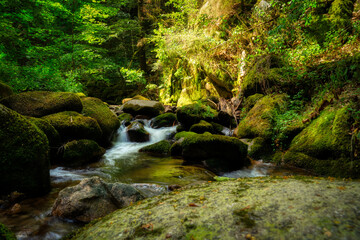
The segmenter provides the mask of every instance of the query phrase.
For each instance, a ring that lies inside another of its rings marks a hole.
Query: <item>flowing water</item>
[[[213,180],[215,174],[201,167],[184,165],[183,160],[169,157],[155,157],[142,153],[138,152],[140,148],[172,137],[176,131],[176,126],[167,128],[155,129],[150,127],[149,121],[144,121],[146,130],[150,133],[150,142],[138,143],[130,142],[127,138],[126,129],[123,125],[118,131],[118,136],[111,148],[107,150],[101,161],[82,168],[75,168],[53,167],[50,172],[52,185],[52,191],[45,196],[37,198],[28,199],[20,202],[20,210],[15,212],[10,209],[0,209],[0,221],[6,225],[17,234],[18,239],[59,239],[71,231],[80,227],[81,225],[74,222],[65,221],[51,216],[51,208],[60,190],[68,186],[76,185],[80,180],[93,176],[99,176],[107,181],[116,182],[121,182],[137,184],[140,188],[145,186],[137,183],[145,183],[156,184],[165,186],[174,184],[181,185],[194,184],[206,181]],[[224,176],[237,178],[240,177],[254,177],[270,175],[291,175],[295,171],[292,169],[288,170],[278,169],[271,164],[258,161],[253,164],[250,168],[238,170],[233,172],[225,173]],[[231,135],[231,130],[227,129],[223,133]]]

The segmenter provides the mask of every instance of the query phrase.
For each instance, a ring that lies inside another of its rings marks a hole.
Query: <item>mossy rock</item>
[[[329,12],[329,18],[333,25],[338,28],[349,28],[351,25],[351,19],[353,15],[354,7],[356,0],[335,0],[331,5]]]
[[[245,99],[244,108],[245,108],[245,112],[247,112],[252,108],[253,108],[257,101],[264,97],[264,95],[262,94],[257,93],[255,94],[250,96]]]
[[[278,56],[274,55],[265,55],[256,58],[253,64],[248,72],[245,77],[241,85],[242,93],[245,97],[247,97],[257,93],[267,94],[272,92],[272,88],[281,85],[282,77],[283,79],[282,72],[283,62]]]
[[[270,142],[265,139],[261,137],[256,137],[258,138],[253,139],[250,145],[248,155],[252,158],[257,160],[261,159],[263,160],[267,160],[271,159],[271,155],[273,151],[272,149],[271,142]]]
[[[15,240],[17,239],[14,233],[9,230],[4,224],[0,223],[0,239],[3,240]]]
[[[132,123],[127,127],[127,135],[130,141],[133,142],[146,142],[150,140],[150,135],[145,129],[143,124],[139,122],[136,121]]]
[[[126,126],[130,125],[131,121],[133,118],[133,116],[131,114],[127,113],[123,113],[118,116],[118,121],[119,119],[120,123]]]
[[[182,138],[196,136],[197,134],[193,132],[181,131],[183,132],[176,133],[174,137],[175,140],[178,140]]]
[[[200,134],[207,132],[214,133],[214,130],[213,125],[203,120],[200,121],[200,122],[191,126],[190,131],[193,132]]]
[[[65,111],[67,112],[62,112],[49,115],[42,118],[48,121],[59,133],[61,137],[63,142],[70,140],[85,139],[89,139],[97,141],[101,141],[100,140],[102,136],[102,131],[98,123],[95,119],[90,117],[86,117],[76,112],[70,111]]]
[[[316,119],[292,140],[291,144],[289,149],[283,157],[283,162],[311,170],[319,174],[343,177],[360,177],[360,165],[356,159],[351,160],[351,135],[349,135],[351,127],[351,114],[348,110],[347,106],[339,109],[336,109],[329,107],[322,112],[320,116]]]
[[[73,93],[62,92],[34,91],[32,92],[26,92],[10,96],[1,100],[0,103],[10,108],[23,115],[35,117],[40,117],[51,114],[64,111],[72,111],[81,112],[83,107],[80,99],[77,95]]]
[[[210,124],[211,124],[213,128],[214,134],[224,135],[222,131],[223,131],[224,128],[225,127],[220,124],[214,122],[210,122]]]
[[[343,181],[304,177],[300,178],[292,177],[264,177],[260,178],[249,178],[200,184],[193,186],[188,186],[174,192],[154,197],[137,203],[125,209],[119,210],[86,226],[72,235],[72,240],[115,239],[251,239],[359,239],[360,235],[359,230],[360,222],[356,210],[360,203],[358,196],[360,185],[359,181]],[[341,209],[341,214],[338,214],[337,209]]]
[[[126,113],[128,113],[134,116],[141,115],[147,116],[150,117],[154,117],[164,112],[164,107],[162,103],[156,101],[138,100],[134,99],[129,101],[128,101],[123,105],[121,110]]]
[[[6,194],[13,191],[22,192],[31,195],[38,195],[46,193],[50,190],[49,159],[49,143],[45,134],[37,127],[24,117],[12,110],[0,104],[0,150],[1,154],[0,159],[0,178],[1,194]]]
[[[272,119],[274,118],[275,114],[283,112],[286,108],[287,102],[286,104],[287,94],[278,94],[276,95],[268,95],[258,100],[254,107],[250,110],[246,117],[240,122],[234,133],[237,137],[242,138],[250,138],[261,137],[265,139],[270,139],[273,134],[273,123]]]
[[[93,162],[98,161],[105,152],[105,149],[99,146],[95,141],[86,139],[81,139],[83,140],[76,140],[69,142],[64,145],[63,146],[63,154],[61,159],[60,164],[66,166],[79,166]]]
[[[205,106],[201,104],[197,103],[194,104],[188,105],[178,108],[176,115],[178,120],[186,129],[190,129],[191,126],[195,124],[200,122],[200,120],[204,120],[209,122],[215,120],[218,115],[217,111],[214,110],[208,106]]]
[[[57,130],[47,121],[43,119],[39,118],[29,117],[28,120],[38,127],[40,130],[44,132],[48,139],[50,147],[52,148],[56,148],[60,146],[61,144],[61,139],[59,134]]]
[[[250,161],[247,157],[247,145],[242,142],[238,139],[234,137],[223,136],[219,135],[213,135],[209,133],[202,134],[194,134],[186,136],[181,144],[182,150],[182,156],[187,162],[198,163],[202,163],[203,159],[205,161],[205,165],[215,172],[218,173],[230,171],[239,169],[246,166],[250,165]]]
[[[9,88],[11,87],[5,84],[0,81],[0,99],[7,97],[13,94],[13,92],[11,88]]]
[[[161,141],[148,146],[142,148],[138,151],[148,153],[152,155],[168,155],[171,147],[171,143],[167,140],[163,140]]]
[[[102,136],[101,141],[102,145],[108,145],[111,141],[118,128],[120,127],[120,122],[117,117],[109,108],[106,104],[99,99],[91,97],[82,98],[83,110],[83,115],[96,119],[102,131]]]
[[[175,114],[173,113],[166,113],[159,115],[154,118],[151,123],[151,125],[152,127],[158,129],[156,128],[169,127],[173,126],[177,123],[177,119]]]

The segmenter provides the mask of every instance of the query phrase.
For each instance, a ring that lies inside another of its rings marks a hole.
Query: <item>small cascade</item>
[[[150,127],[150,121],[145,120],[144,123],[145,130],[150,133],[150,141],[141,143],[135,142],[130,142],[127,136],[126,130],[126,126],[121,126],[118,131],[118,136],[114,143],[114,146],[106,152],[104,156],[104,160],[105,164],[113,166],[117,162],[122,160],[127,161],[135,161],[137,157],[138,152],[141,148],[155,143],[168,138],[172,134],[176,132],[176,126],[171,127],[167,127],[156,129]]]

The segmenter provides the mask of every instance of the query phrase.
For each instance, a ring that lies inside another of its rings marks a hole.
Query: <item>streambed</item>
[[[66,221],[51,216],[51,208],[60,190],[68,186],[76,185],[80,180],[93,176],[98,176],[109,182],[140,183],[155,183],[163,186],[174,185],[178,185],[182,186],[192,184],[197,184],[203,182],[212,181],[215,174],[199,166],[184,165],[183,160],[170,157],[157,157],[151,156],[145,153],[138,153],[139,149],[143,147],[171,137],[176,131],[176,126],[164,128],[156,129],[151,128],[149,122],[145,120],[145,128],[150,134],[150,142],[138,143],[131,142],[127,139],[125,127],[123,125],[118,131],[118,136],[115,140],[112,148],[108,149],[101,161],[89,165],[81,168],[67,168],[54,166],[51,170],[52,191],[43,197],[28,199],[20,202],[20,209],[16,211],[6,210],[0,210],[0,221],[6,225],[15,232],[18,239],[59,239],[82,225],[72,221]],[[277,168],[271,164],[257,161],[250,168],[238,170],[233,172],[225,173],[224,176],[236,178],[243,177],[255,177],[271,175],[281,175],[306,174],[301,171],[297,172],[296,169],[289,169]]]

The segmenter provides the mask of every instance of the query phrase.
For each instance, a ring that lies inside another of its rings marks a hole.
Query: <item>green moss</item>
[[[329,11],[330,19],[337,27],[348,27],[351,23],[350,21],[352,17],[353,13],[355,0],[335,0],[331,5],[331,7]]]
[[[182,148],[182,155],[185,160],[191,162],[200,162],[203,160],[205,160],[207,166],[216,172],[229,171],[239,169],[250,164],[250,162],[247,158],[247,145],[242,142],[237,138],[218,135],[213,135],[209,133],[203,134],[197,134],[185,137],[181,144]]]
[[[36,117],[40,117],[51,114],[64,111],[72,111],[81,112],[83,107],[80,99],[77,95],[73,93],[59,92],[35,91],[33,92],[26,92],[10,96],[6,98],[2,99],[0,103],[10,108],[23,115]]]
[[[255,94],[250,96],[245,99],[244,108],[245,108],[245,112],[248,112],[253,106],[254,108],[254,106],[258,100],[259,100],[263,97],[265,96],[262,94],[257,93]]]
[[[168,155],[170,150],[171,146],[170,142],[166,140],[162,140],[162,141],[156,143],[142,148],[138,151],[143,152],[144,152],[157,155]]]
[[[178,139],[189,137],[196,136],[196,133],[192,132],[181,131],[183,132],[176,133],[174,137],[175,140],[180,140]]]
[[[174,143],[171,146],[170,150],[170,154],[171,156],[175,156],[177,157],[182,156],[182,149],[183,151],[181,144],[182,143],[178,141]]]
[[[131,121],[133,118],[133,116],[131,114],[127,113],[123,113],[118,116],[118,121],[119,119],[120,123],[125,125],[125,126],[129,125]]]
[[[105,149],[99,146],[95,141],[84,139],[80,140],[76,140],[66,143],[63,147],[63,154],[62,159],[60,163],[63,165],[68,166],[79,166],[99,160],[101,156],[105,153]]]
[[[289,163],[299,167],[302,167],[323,175],[340,176],[347,177],[345,176],[358,177],[359,175],[359,164],[355,161],[351,159],[351,136],[348,134],[351,128],[350,113],[347,109],[347,106],[337,110],[332,108],[328,108],[323,111],[320,116],[316,119],[299,134],[295,137],[291,143],[289,151],[287,151],[283,158],[285,163]]]
[[[272,92],[272,88],[277,87],[275,86],[280,85],[283,77],[281,68],[283,64],[281,60],[278,56],[272,55],[264,55],[266,56],[261,56],[257,58],[248,72],[245,77],[241,85],[243,95],[246,97],[258,93],[262,93],[266,94]]]
[[[76,112],[66,111],[67,112],[62,112],[45,116],[44,115],[43,119],[48,121],[59,133],[63,141],[69,140],[80,139],[91,139],[96,141],[100,140],[102,135],[102,131],[97,121],[90,117],[86,117]]]
[[[225,127],[220,124],[214,122],[210,122],[210,124],[211,124],[213,128],[214,134],[218,134],[222,135],[223,134],[222,132],[224,128]]]
[[[248,154],[251,158],[256,159],[261,159],[265,160],[269,159],[272,152],[273,152],[271,144],[269,141],[261,137],[256,137],[258,138],[253,139],[253,141]]]
[[[209,122],[215,119],[218,115],[218,114],[215,110],[208,106],[205,106],[199,103],[194,103],[196,104],[187,105],[177,109],[177,118],[180,123],[186,128],[189,129],[192,125],[200,122],[200,120],[204,120]]]
[[[0,161],[0,180],[1,192],[4,194],[14,191],[24,192],[30,195],[38,195],[49,191],[50,187],[49,164],[48,152],[49,150],[49,143],[45,134],[37,127],[24,117],[0,104],[0,150],[1,154]]]
[[[15,240],[17,239],[14,233],[9,230],[6,226],[1,223],[0,224],[0,239],[3,240]]]
[[[122,110],[127,113],[129,113],[134,116],[139,115],[143,115],[151,117],[154,117],[160,114],[164,111],[164,107],[162,103],[154,101],[138,100],[132,100],[128,101],[122,106]]]
[[[213,125],[203,120],[200,121],[200,122],[191,126],[190,131],[193,132],[200,134],[204,133],[205,132],[215,133],[214,132]]]
[[[0,81],[0,99],[7,97],[13,94],[13,92],[11,88],[9,86],[5,84]]]
[[[28,120],[37,126],[40,130],[44,132],[48,139],[50,147],[54,147],[55,148],[60,146],[61,142],[60,136],[56,129],[47,121],[43,119],[39,118],[29,117]]]
[[[105,145],[109,144],[117,130],[120,126],[120,122],[116,116],[109,108],[106,104],[99,99],[95,98],[88,97],[86,98],[82,98],[83,110],[83,115],[94,118],[98,123],[102,131],[102,139],[101,144]]]
[[[177,119],[175,114],[173,113],[164,113],[154,118],[151,123],[151,126],[154,128],[170,127],[173,126],[177,123]]]
[[[246,117],[241,121],[234,133],[240,138],[248,138],[261,137],[265,139],[270,139],[273,134],[273,120],[275,115],[280,112],[283,112],[286,107],[286,102],[287,94],[278,94],[276,95],[268,95],[258,100],[254,107],[250,110]]]

